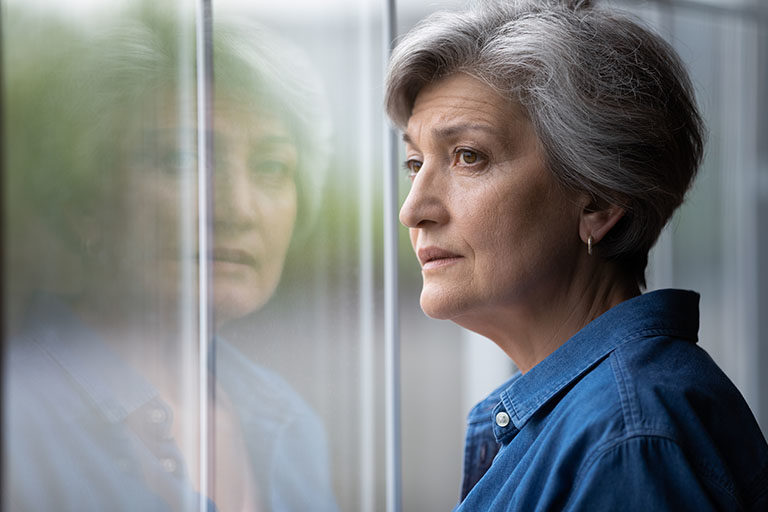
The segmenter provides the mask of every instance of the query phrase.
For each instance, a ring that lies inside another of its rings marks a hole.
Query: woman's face
[[[239,317],[262,307],[272,295],[279,281],[297,214],[297,192],[295,180],[298,155],[296,144],[283,122],[274,116],[225,105],[216,106],[213,122],[214,154],[211,259],[213,305],[218,321]],[[194,148],[186,155],[179,149],[184,132],[194,147],[194,132],[181,130],[174,115],[152,121],[152,128],[144,128],[138,150],[138,165],[134,162],[126,173],[129,177],[121,194],[124,207],[119,214],[123,228],[114,244],[117,254],[115,263],[124,283],[122,290],[130,289],[141,301],[151,297],[170,305],[178,301],[185,281],[197,280],[197,178]]]
[[[261,308],[272,295],[279,281],[297,215],[297,191],[295,179],[298,162],[298,154],[295,142],[282,121],[275,117],[262,114],[247,121],[238,107],[225,111],[219,110],[214,120],[214,193],[212,266],[214,303],[217,313],[222,319],[238,317]]]
[[[428,86],[418,94],[405,133],[407,167],[413,184],[400,212],[400,221],[409,228],[411,242],[422,267],[423,283],[421,305],[426,314],[434,318],[451,319],[464,326],[473,326],[492,315],[502,314],[511,307],[534,309],[545,305],[561,291],[576,263],[576,251],[584,249],[578,231],[580,207],[558,185],[546,167],[544,155],[532,125],[519,106],[509,103],[483,82],[463,74],[455,74]]]

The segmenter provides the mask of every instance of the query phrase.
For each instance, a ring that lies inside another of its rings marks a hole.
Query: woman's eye
[[[458,149],[457,152],[457,158],[459,163],[466,165],[472,165],[477,163],[480,159],[478,153],[472,150],[464,149]]]
[[[264,160],[266,161],[257,162],[252,165],[253,178],[257,181],[260,186],[269,186],[280,187],[293,181],[293,168],[288,164],[278,160]]]
[[[410,159],[405,162],[404,166],[407,172],[409,177],[413,178],[419,171],[424,163],[414,159]]]
[[[289,173],[289,166],[282,162],[275,160],[267,160],[262,162],[258,162],[255,166],[254,170],[259,174],[264,175],[273,175],[271,176],[288,175]]]
[[[284,183],[293,179],[295,172],[296,163],[294,155],[289,152],[276,150],[266,150],[262,148],[257,148],[252,151],[248,162],[253,178],[266,185],[272,184],[276,185]]]

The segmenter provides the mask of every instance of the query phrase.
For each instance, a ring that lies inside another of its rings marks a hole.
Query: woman
[[[701,159],[703,130],[688,77],[673,50],[657,36],[627,18],[584,1],[519,0],[505,3],[484,2],[463,12],[432,14],[402,39],[390,59],[386,101],[388,115],[403,131],[411,189],[400,213],[423,271],[421,305],[427,316],[451,320],[496,342],[515,363],[520,371],[474,408],[469,416],[461,500],[456,510],[768,510],[768,447],[746,403],[728,379],[695,343],[698,329],[698,294],[689,291],[661,290],[641,295],[648,252],[690,185]]]
[[[212,511],[335,510],[322,423],[301,397],[279,376],[249,360],[220,337],[209,348],[211,390],[206,413],[212,434],[207,465],[209,485],[201,488],[198,385],[196,279],[199,262],[195,225],[197,213],[193,26],[184,21],[189,14],[147,4],[100,23],[96,34],[11,11],[8,38],[15,59],[8,63],[9,124],[18,128],[9,133],[10,239],[16,257],[11,259],[11,301],[25,308],[12,323],[4,430],[4,510],[198,510],[201,497]],[[215,68],[211,132],[214,140],[210,304],[217,325],[259,310],[276,290],[295,225],[304,226],[313,215],[317,185],[324,173],[327,124],[322,95],[312,83],[310,66],[258,25],[217,19],[213,44]],[[33,27],[44,33],[49,46],[39,46]]]

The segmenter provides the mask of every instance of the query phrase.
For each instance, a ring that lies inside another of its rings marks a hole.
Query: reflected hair
[[[57,43],[46,48],[26,40],[34,37],[14,33],[10,40],[16,43],[9,90],[13,91],[11,119],[28,130],[15,132],[12,169],[33,171],[19,174],[20,196],[37,201],[40,212],[51,212],[50,222],[61,234],[72,230],[71,221],[55,212],[76,212],[95,217],[122,201],[121,181],[128,173],[127,161],[159,154],[154,134],[141,130],[141,123],[149,120],[157,124],[164,109],[175,114],[192,129],[196,126],[195,47],[193,14],[172,4],[140,2],[94,29],[87,32],[58,19],[47,20],[46,39]],[[294,44],[255,21],[216,16],[213,27],[214,101],[222,100],[253,117],[253,124],[266,123],[270,115],[285,124],[297,151],[295,179],[298,198],[296,232],[300,237],[308,234],[318,209],[330,155],[329,142],[331,128],[327,97],[312,63]],[[179,142],[195,149],[195,138]],[[78,234],[67,234],[74,244],[80,242]],[[188,168],[192,169],[185,155],[178,155]],[[26,14],[22,11],[13,14],[17,20]],[[19,23],[21,29],[30,23]]]
[[[565,189],[587,194],[595,208],[611,204],[623,207],[626,214],[594,249],[601,258],[615,261],[644,288],[648,253],[676,208],[681,204],[702,160],[705,129],[695,102],[692,84],[682,63],[673,48],[659,36],[626,15],[594,5],[591,0],[539,0],[477,1],[461,12],[436,12],[418,24],[399,41],[389,63],[385,101],[387,114],[398,127],[405,129],[417,96],[424,87],[450,75],[462,72],[483,81],[512,103],[521,105],[540,139],[550,171]]]

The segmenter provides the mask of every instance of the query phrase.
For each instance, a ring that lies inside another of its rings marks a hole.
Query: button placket
[[[145,471],[150,465],[155,467],[154,471],[160,471],[176,477],[183,477],[187,474],[184,460],[174,440],[172,428],[174,419],[173,410],[159,398],[155,398],[129,417],[127,423],[148,450],[154,457],[153,461],[141,461]]]
[[[168,405],[158,399],[150,403],[144,415],[145,421],[145,427],[153,439],[162,441],[166,441],[172,439],[172,433],[173,415],[172,411]]]

